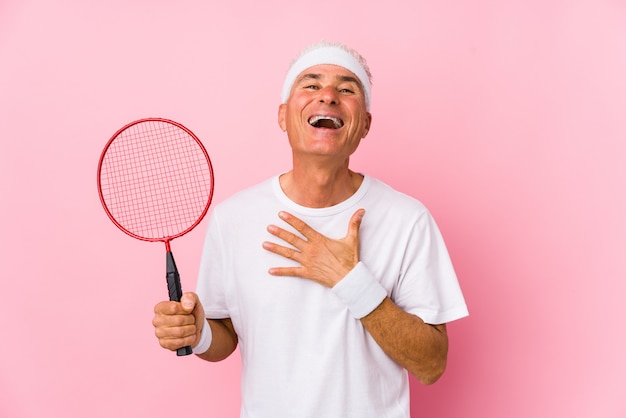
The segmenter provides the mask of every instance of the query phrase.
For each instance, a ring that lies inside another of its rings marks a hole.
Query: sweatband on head
[[[359,80],[364,90],[366,107],[369,112],[371,99],[371,87],[369,78],[365,69],[355,57],[340,47],[334,46],[323,46],[305,53],[296,60],[291,66],[285,78],[282,90],[282,102],[286,103],[290,95],[292,87],[300,73],[313,66],[327,64],[340,66],[354,73]]]

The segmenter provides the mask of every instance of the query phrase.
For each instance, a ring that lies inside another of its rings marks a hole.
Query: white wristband
[[[192,347],[193,354],[201,354],[207,351],[211,345],[212,339],[212,334],[209,323],[205,321],[198,343]]]
[[[359,262],[343,279],[332,288],[333,293],[341,300],[345,303],[355,318],[359,319],[371,313],[384,299],[387,295],[385,288],[380,284],[362,262]]]

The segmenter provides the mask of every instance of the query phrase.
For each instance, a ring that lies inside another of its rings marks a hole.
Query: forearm
[[[380,305],[369,314],[361,319],[362,324],[387,355],[410,372],[424,384],[432,384],[442,375],[445,369],[447,360],[448,342],[445,324],[439,325],[432,325],[424,323],[420,318],[404,311],[387,297]]]
[[[202,359],[213,362],[221,361],[230,355],[236,348],[238,341],[238,337],[234,330],[232,323],[230,319],[218,319],[220,320],[207,319],[207,322],[203,325],[210,327],[212,335],[211,345],[207,351],[197,355]]]

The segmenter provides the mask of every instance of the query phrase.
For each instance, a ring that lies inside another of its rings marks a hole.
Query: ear
[[[280,104],[278,110],[278,123],[282,131],[285,132],[287,128],[286,123],[286,104]]]
[[[371,113],[367,112],[366,115],[365,125],[363,131],[361,138],[365,138],[367,135],[370,129],[372,120],[372,116]]]

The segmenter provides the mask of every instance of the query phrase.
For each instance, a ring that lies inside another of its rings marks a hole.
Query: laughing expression
[[[372,116],[366,110],[364,90],[356,76],[348,70],[335,65],[317,65],[302,72],[296,79],[287,102],[279,107],[279,125],[287,133],[295,157],[314,156],[323,156],[331,158],[347,159],[357,148],[361,140],[368,134]]]

